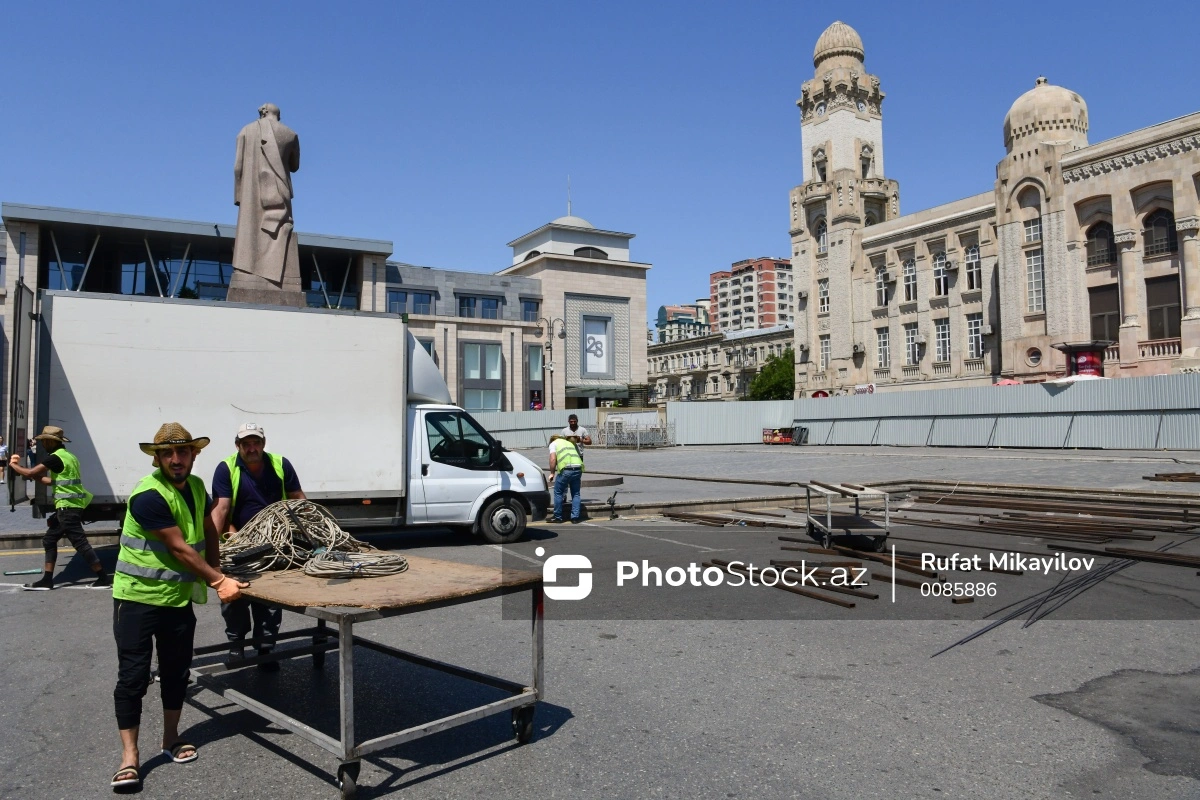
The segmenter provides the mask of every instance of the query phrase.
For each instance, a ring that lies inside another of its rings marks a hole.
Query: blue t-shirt
[[[129,505],[130,512],[136,522],[148,531],[155,531],[178,526],[166,501],[158,491],[151,489],[136,495]],[[190,512],[194,516],[196,510],[192,491],[180,491]],[[213,502],[206,492],[205,516],[211,513]]]
[[[239,530],[263,508],[282,499],[285,491],[289,493],[300,491],[301,486],[297,475],[288,458],[283,458],[283,487],[274,470],[267,461],[264,452],[263,469],[257,478],[251,473],[239,454],[236,462],[241,472],[237,498],[233,498],[231,521],[234,527]],[[213,497],[218,498],[232,498],[232,484],[229,468],[223,460],[217,466],[212,480]]]

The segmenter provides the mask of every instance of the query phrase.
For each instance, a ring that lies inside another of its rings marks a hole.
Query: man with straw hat
[[[121,766],[110,783],[114,789],[136,789],[142,784],[138,740],[143,698],[150,682],[152,654],[157,645],[163,716],[163,753],[178,764],[198,758],[197,748],[179,737],[178,726],[193,653],[193,639],[196,622],[192,604],[207,602],[207,590],[200,580],[215,589],[222,603],[236,600],[246,585],[219,572],[219,539],[210,517],[212,502],[201,479],[191,474],[197,453],[210,443],[208,437],[194,437],[177,422],[162,424],[152,442],[139,444],[142,451],[152,456],[156,470],[141,480],[130,495],[122,530],[114,586],[114,636],[118,649],[119,669],[114,701],[123,750]]]
[[[20,456],[13,454],[8,465],[18,474],[51,486],[56,511],[47,518],[47,531],[42,540],[45,553],[44,574],[39,580],[24,586],[25,590],[40,591],[53,589],[53,576],[57,558],[59,540],[64,536],[87,561],[91,569],[97,576],[93,586],[102,587],[112,586],[112,577],[106,573],[84,532],[81,515],[93,497],[83,486],[78,459],[66,449],[65,444],[70,441],[60,427],[47,425],[35,439],[46,450],[46,454],[39,463],[29,468],[20,465]]]

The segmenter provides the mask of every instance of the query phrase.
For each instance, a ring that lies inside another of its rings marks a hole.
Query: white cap
[[[236,437],[237,441],[249,436],[253,436],[261,438],[265,441],[265,429],[256,423],[243,423],[239,428]]]

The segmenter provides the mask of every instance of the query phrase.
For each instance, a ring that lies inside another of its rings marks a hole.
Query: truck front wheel
[[[525,534],[527,517],[524,507],[519,500],[511,497],[500,497],[488,503],[481,514],[480,529],[486,541],[493,544],[502,544],[515,542]]]

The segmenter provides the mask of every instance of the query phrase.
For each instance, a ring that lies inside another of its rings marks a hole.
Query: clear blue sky
[[[1149,10],[1132,3],[995,3],[627,2],[427,2],[8,4],[3,22],[5,91],[0,198],[9,201],[219,222],[234,221],[232,166],[236,133],[265,101],[275,102],[303,142],[294,215],[301,231],[391,239],[398,260],[453,269],[494,272],[510,263],[506,242],[566,212],[566,176],[571,175],[575,213],[603,228],[635,233],[633,259],[650,263],[647,310],[707,295],[707,274],[746,257],[788,254],[788,190],[802,179],[797,96],[812,72],[814,40],[837,17],[856,28],[864,40],[867,70],[883,81],[886,176],[900,181],[903,214],[990,189],[1003,151],[1002,122],[1009,105],[1041,75],[1080,93],[1089,104],[1092,142],[1200,110],[1195,14],[1186,4]]]

